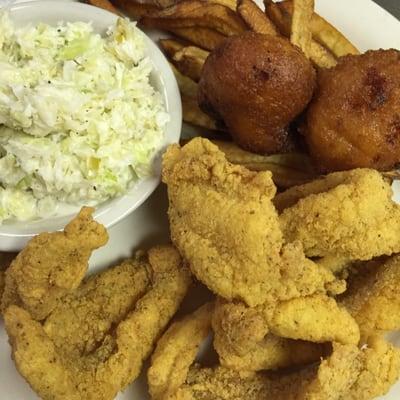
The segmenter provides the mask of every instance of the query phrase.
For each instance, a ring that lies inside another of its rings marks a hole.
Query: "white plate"
[[[317,6],[318,12],[332,22],[341,30],[362,50],[370,48],[400,48],[400,22],[386,12],[370,0],[317,0]],[[123,257],[129,256],[134,249],[151,244],[168,242],[168,226],[166,213],[167,205],[166,189],[162,186],[136,211],[117,225],[110,229],[110,240],[107,246],[95,253],[90,262],[94,269],[99,269],[110,265]],[[10,357],[10,352],[3,326],[0,325],[0,399],[11,400],[33,400],[37,398],[26,383],[18,374]],[[118,400],[146,400],[145,379],[139,379],[124,392],[117,397]],[[392,388],[389,394],[381,398],[381,400],[398,400],[400,396],[400,382]],[[392,339],[400,345],[400,334],[393,334]]]

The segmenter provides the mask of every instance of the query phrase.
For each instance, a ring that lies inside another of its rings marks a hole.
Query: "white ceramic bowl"
[[[142,204],[156,188],[160,182],[161,166],[161,155],[166,146],[179,141],[182,123],[182,114],[180,94],[175,78],[167,60],[152,40],[143,33],[146,40],[147,54],[155,67],[151,76],[151,83],[157,90],[163,94],[165,106],[170,116],[170,122],[167,124],[161,150],[154,161],[154,175],[139,182],[125,195],[106,202],[96,208],[95,219],[108,228],[115,224]],[[86,4],[49,0],[38,0],[16,4],[10,10],[11,17],[18,25],[35,24],[41,22],[49,24],[55,24],[60,21],[77,21],[92,22],[95,31],[101,34],[105,32],[107,28],[115,23],[117,17],[111,13]],[[0,227],[0,251],[11,251],[20,250],[30,238],[41,232],[48,231],[54,231],[62,229],[79,209],[78,207],[67,212],[62,215],[37,221],[4,223]]]

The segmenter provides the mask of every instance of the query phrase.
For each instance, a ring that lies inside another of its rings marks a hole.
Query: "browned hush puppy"
[[[347,170],[359,167],[366,167],[382,170],[386,170],[391,168],[400,161],[400,52],[396,50],[378,50],[355,56],[347,56],[341,59],[335,68],[320,71],[318,79],[318,90],[307,112],[307,121],[306,138],[311,155],[323,172]]]
[[[291,121],[303,111],[311,99],[315,85],[315,72],[310,62],[299,49],[283,38],[251,32],[229,38],[208,57],[204,66],[199,86],[198,98],[200,106],[204,111],[218,120],[222,120],[235,141],[243,148],[258,153],[275,153],[287,150],[290,144],[287,128]]]

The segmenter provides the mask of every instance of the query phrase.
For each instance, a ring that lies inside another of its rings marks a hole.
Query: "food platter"
[[[110,229],[110,239],[106,247],[96,252],[91,260],[91,271],[98,270],[118,262],[121,258],[125,258],[131,255],[133,250],[140,247],[146,247],[151,244],[165,243],[169,241],[167,215],[167,204],[165,187],[160,186],[145,204],[117,225]],[[326,0],[318,0],[317,5],[317,11],[333,23],[363,51],[372,48],[400,48],[400,23],[370,0],[355,0],[351,2],[344,0],[333,2]],[[0,348],[2,371],[0,375],[0,386],[1,398],[12,399],[33,399],[37,398],[23,379],[19,376],[10,358],[10,352],[2,323],[0,329]],[[131,385],[124,393],[119,395],[117,399],[146,399],[146,390],[144,380],[139,379],[135,384]],[[400,382],[382,400],[394,400],[400,397]],[[392,340],[400,343],[400,335],[393,335]]]

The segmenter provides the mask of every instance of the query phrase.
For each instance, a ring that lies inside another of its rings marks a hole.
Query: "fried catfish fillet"
[[[11,306],[6,309],[4,316],[6,329],[10,339],[13,357],[20,372],[42,399],[76,399],[111,400],[139,375],[144,360],[149,356],[155,342],[179,306],[190,284],[190,273],[182,265],[180,257],[176,250],[169,246],[152,248],[148,255],[148,261],[138,259],[125,262],[119,266],[91,278],[75,291],[68,294],[43,323],[36,321],[29,312],[18,306]]]
[[[212,321],[214,333],[214,347],[218,353],[221,366],[241,371],[274,370],[287,367],[310,364],[319,360],[326,352],[326,346],[319,344],[297,340],[287,339],[270,334],[268,326],[261,314],[257,310],[248,308],[244,305],[228,303],[223,304],[219,301],[215,310]]]
[[[214,345],[223,366],[239,370],[255,371],[309,364],[327,354],[328,349],[327,342],[336,342],[346,344],[358,344],[360,337],[359,329],[355,321],[344,307],[339,307],[334,299],[324,295],[316,295],[297,298],[269,306],[264,305],[252,308],[240,303],[231,303],[218,299],[213,315]]]
[[[360,327],[363,336],[367,337],[378,331],[388,331],[400,329],[400,297],[398,293],[400,278],[400,255],[395,255],[386,260],[379,263],[375,262],[360,267],[357,272],[349,281],[350,282],[348,290],[340,298],[341,303],[345,306],[355,319]]]
[[[291,373],[276,373],[236,371],[219,365],[212,368],[204,368],[194,363],[197,351],[209,332],[211,310],[203,308],[179,322],[173,324],[161,339],[153,355],[148,377],[153,400],[229,400],[234,399],[263,400],[341,400],[354,399],[369,400],[380,394],[384,394],[396,379],[399,371],[399,351],[382,339],[376,338],[370,341],[367,349],[360,349],[354,344],[342,345],[334,342],[332,353],[317,365],[313,365]],[[377,375],[372,377],[373,372]]]
[[[167,399],[175,394],[184,381],[202,342],[207,338],[211,330],[211,318],[213,307],[213,303],[207,303],[190,315],[172,325],[159,341],[151,360],[151,366],[148,371],[148,377],[149,391],[152,399],[157,400]]]
[[[244,399],[255,400],[337,400],[345,393],[355,381],[361,364],[357,361],[358,350],[356,346],[349,345],[345,346],[335,344],[333,354],[318,366],[306,368],[294,373],[284,374],[272,374],[263,372],[247,373],[232,370],[219,366],[215,368],[202,368],[195,366],[191,368],[184,384],[171,399],[198,400],[196,399],[219,400]]]
[[[108,234],[104,227],[92,219],[93,208],[83,207],[79,214],[66,226],[63,232],[43,233],[33,238],[28,244],[18,255],[6,272],[4,292],[2,298],[2,308],[3,312],[10,304],[18,305],[27,310],[35,320],[42,320],[58,305],[60,298],[73,289],[77,288],[87,271],[89,259],[93,250],[105,245],[108,240]]]
[[[308,291],[326,290],[326,285],[335,282],[335,277],[325,269],[306,259],[299,243],[284,245],[277,214],[271,201],[277,191],[268,172],[252,172],[243,167],[229,163],[222,152],[207,139],[196,138],[181,148],[177,145],[170,146],[164,156],[163,165],[163,180],[168,186],[169,202],[169,215],[172,240],[184,258],[188,261],[193,273],[214,292],[229,300],[236,299],[243,300],[249,305],[254,306],[274,297],[290,298]]]
[[[400,350],[396,348],[378,336],[373,336],[368,339],[367,345],[368,347],[360,352],[359,360],[361,361],[361,368],[357,378],[345,395],[339,398],[342,400],[370,400],[386,394],[399,378],[400,374]]]
[[[392,197],[393,193],[390,186],[377,171],[369,169],[358,169],[350,171],[334,173],[313,182],[297,187],[291,188],[273,200],[278,209],[283,210],[280,216],[281,228],[287,241],[299,240],[303,245],[306,256],[312,257],[338,256],[350,260],[368,260],[381,255],[389,255],[400,252],[400,206],[393,202]]]
[[[16,253],[6,253],[0,252],[0,301],[3,294],[5,285],[5,272],[10,265],[12,261],[17,255]]]

